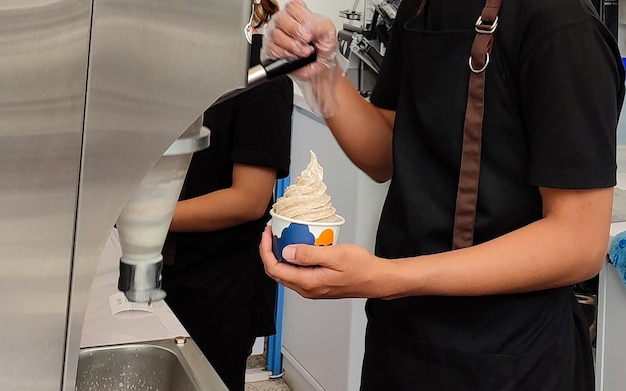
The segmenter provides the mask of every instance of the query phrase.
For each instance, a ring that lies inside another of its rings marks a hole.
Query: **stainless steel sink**
[[[188,338],[177,339],[152,341],[133,344],[113,345],[101,347],[85,348],[80,350],[76,385],[76,391],[229,391],[194,342]]]

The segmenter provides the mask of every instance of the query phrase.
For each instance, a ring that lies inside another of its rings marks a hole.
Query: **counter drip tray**
[[[188,338],[182,343],[178,343],[174,340],[162,340],[128,344],[89,348],[84,348],[80,350],[76,383],[76,391],[227,391],[226,387],[194,342]]]

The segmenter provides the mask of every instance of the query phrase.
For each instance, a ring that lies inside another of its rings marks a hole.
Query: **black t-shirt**
[[[274,334],[274,314],[276,283],[265,274],[258,250],[261,234],[269,219],[270,201],[266,211],[261,219],[219,231],[169,234],[163,254],[173,254],[173,265],[165,265],[163,272],[163,287],[167,294],[166,300],[196,341],[200,342],[205,338],[214,338],[216,333],[255,336]],[[282,77],[256,87],[207,110],[204,116],[204,125],[211,131],[209,148],[193,154],[181,198],[188,199],[231,187],[234,163],[273,168],[277,170],[277,178],[288,176],[290,160],[291,130],[291,115],[293,107],[293,86],[290,78]],[[254,35],[249,66],[260,64],[261,35]],[[220,317],[220,322],[210,322],[216,316]]]
[[[538,187],[569,188],[591,188],[610,187],[615,184],[615,131],[624,92],[623,69],[616,43],[598,18],[592,6],[583,0],[503,0],[490,64],[487,70],[481,171],[475,237],[477,243],[494,238],[540,218],[542,213]],[[420,129],[394,131],[398,136],[394,142],[394,174],[390,194],[400,199],[394,200],[395,208],[421,212],[396,230],[406,232],[407,241],[422,244],[406,247],[398,243],[380,248],[382,256],[395,257],[437,252],[450,249],[455,201],[461,152],[463,125],[467,99],[469,45],[466,54],[454,61],[443,60],[433,65],[432,58],[415,58],[406,37],[412,31],[423,30],[436,39],[442,33],[449,34],[450,45],[456,45],[459,38],[475,35],[474,25],[484,5],[484,0],[453,1],[449,0],[429,1],[425,13],[415,18],[420,0],[404,0],[400,7],[382,69],[370,100],[377,106],[397,111],[397,118],[409,118]],[[398,101],[406,85],[424,74],[429,76],[419,93],[409,101]],[[465,77],[449,85],[450,74],[462,72]],[[419,232],[412,230],[411,225],[421,225]]]
[[[624,95],[624,71],[616,42],[586,0],[503,0],[490,61],[486,74],[482,153],[474,242],[482,243],[542,218],[542,205],[539,187],[574,189],[613,187],[615,183],[615,130]],[[374,105],[396,111],[393,146],[394,171],[377,234],[376,254],[389,259],[449,251],[451,247],[469,77],[468,61],[477,21],[486,0],[429,0],[424,13],[416,15],[420,0],[404,0],[399,10],[379,78],[370,100]],[[534,365],[548,371],[555,362],[541,362],[549,354],[568,356],[567,366],[576,361],[588,370],[592,364],[579,353],[587,347],[572,343],[578,334],[571,321],[577,311],[571,291],[567,287],[521,294],[468,297],[434,296],[407,297],[393,300],[368,299],[367,310],[374,336],[381,324],[383,338],[394,334],[414,359],[432,348],[439,357],[463,356],[464,365],[473,362],[488,362],[496,356],[511,355],[518,368],[516,375],[531,383],[544,375]],[[381,361],[366,352],[366,367],[380,369]],[[447,376],[455,376],[451,361],[443,363],[451,368]],[[406,358],[390,347],[388,354]],[[380,343],[378,336],[367,343]],[[503,262],[510,262],[505,254],[501,254]],[[461,352],[482,353],[475,356]]]

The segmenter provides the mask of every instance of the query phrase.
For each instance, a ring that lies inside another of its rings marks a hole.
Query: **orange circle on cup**
[[[334,238],[334,234],[333,230],[329,229],[325,229],[316,240],[315,243],[316,246],[329,246],[333,244]]]

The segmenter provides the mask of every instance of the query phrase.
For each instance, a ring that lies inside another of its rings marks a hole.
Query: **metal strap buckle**
[[[483,24],[482,16],[479,16],[475,24],[475,29],[477,33],[486,34],[491,34],[496,30],[498,23],[498,16],[496,16],[494,21],[489,25],[490,24]]]
[[[490,60],[490,58],[489,53],[486,53],[486,58],[485,63],[483,67],[479,69],[475,69],[473,66],[472,61],[472,56],[469,57],[469,66],[472,72],[476,73],[480,73],[484,71],[488,65]]]

